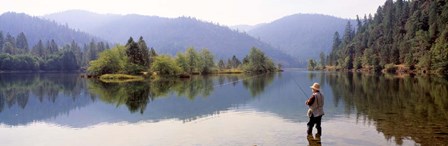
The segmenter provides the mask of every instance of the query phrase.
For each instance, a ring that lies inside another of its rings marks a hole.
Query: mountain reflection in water
[[[226,116],[218,117],[222,112],[231,117],[238,117],[242,115],[249,115],[256,119],[261,119],[267,118],[277,122],[286,121],[293,127],[283,127],[283,129],[293,129],[304,126],[308,119],[305,115],[307,107],[303,105],[307,97],[302,94],[301,88],[310,95],[309,87],[314,81],[322,84],[322,91],[325,96],[325,115],[323,119],[323,130],[322,145],[329,145],[345,143],[372,145],[379,144],[388,141],[397,145],[417,143],[424,145],[445,144],[448,140],[448,96],[448,82],[445,78],[414,76],[400,76],[367,74],[310,72],[293,70],[282,73],[255,75],[225,75],[195,76],[190,79],[178,79],[123,83],[104,83],[97,80],[80,79],[78,74],[32,74],[28,73],[0,74],[0,125],[9,125],[12,129],[19,125],[32,126],[34,122],[52,123],[57,125],[80,128],[126,122],[128,126],[145,123],[158,123],[162,121],[178,120],[183,123],[198,122],[200,127],[207,127],[211,125],[201,125],[203,119],[214,118],[213,122],[219,123],[219,120],[233,121]],[[382,133],[384,140],[369,141],[348,133],[346,138],[336,137],[352,125],[358,127],[360,131],[354,132]],[[272,144],[294,144],[293,141],[278,139]],[[251,125],[257,127],[262,126],[263,122],[253,121]],[[232,131],[236,135],[247,134],[247,131]],[[376,132],[365,128],[374,125]],[[307,136],[303,135],[301,142],[305,142]],[[285,124],[272,122],[272,126]],[[297,135],[301,135],[302,131],[295,131]]]

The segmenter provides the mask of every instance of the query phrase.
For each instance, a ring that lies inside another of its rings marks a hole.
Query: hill
[[[149,46],[154,48],[158,53],[175,55],[178,52],[183,52],[189,47],[194,47],[198,49],[207,48],[214,54],[218,54],[217,59],[226,59],[235,55],[241,59],[248,54],[250,48],[255,47],[259,48],[274,59],[277,63],[281,63],[286,66],[294,64],[293,58],[277,50],[271,46],[244,33],[236,31],[224,26],[198,20],[194,18],[187,17],[171,18],[165,18],[154,16],[132,15],[121,15],[99,14],[76,10],[72,10],[48,15],[43,17],[54,20],[62,24],[66,23],[71,26],[98,36],[112,42],[125,44],[130,35],[136,38],[142,35]],[[85,22],[89,22],[87,26]]]
[[[332,43],[332,35],[337,31],[342,32],[348,20],[325,15],[313,14],[296,14],[281,18],[270,23],[265,24],[250,30],[248,33],[254,37],[259,39],[288,54],[294,54],[291,56],[300,61],[304,61],[310,58],[318,58],[320,52],[324,52],[327,54],[330,52]]]
[[[37,17],[30,16],[22,13],[18,13],[8,12],[0,15],[0,30],[5,34],[9,33],[14,36],[15,36],[22,32],[25,34],[29,44],[29,46],[33,46],[40,40],[44,41],[54,39],[56,43],[60,45],[67,44],[74,40],[75,42],[83,44],[91,41],[94,37],[86,33],[69,28],[68,25],[61,25],[53,21],[46,20],[41,18]]]

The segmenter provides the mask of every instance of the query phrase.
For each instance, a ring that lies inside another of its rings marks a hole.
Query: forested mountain
[[[250,48],[255,47],[262,49],[267,55],[272,57],[277,63],[281,63],[287,66],[289,64],[294,63],[291,57],[275,49],[271,46],[244,33],[239,32],[226,27],[211,23],[201,21],[194,18],[187,17],[173,18],[164,18],[153,16],[131,15],[103,15],[91,13],[83,11],[68,11],[45,16],[46,18],[54,20],[62,24],[66,23],[71,26],[98,36],[112,42],[123,44],[131,36],[136,37],[143,36],[149,47],[153,47],[158,53],[175,55],[178,52],[182,52],[190,47],[199,48],[197,49],[208,48],[213,54],[217,54],[216,59],[230,58],[234,55],[241,59],[249,52]],[[89,25],[85,25],[87,21]]]
[[[51,21],[18,13],[5,13],[0,16],[0,71],[76,71],[87,65],[89,61],[97,58],[98,53],[110,47],[107,42],[97,42],[98,39],[86,33],[69,28],[67,25],[63,26]]]
[[[5,71],[78,71],[82,67],[86,67],[89,61],[96,59],[99,53],[109,48],[108,43],[102,42],[96,42],[92,40],[87,44],[80,45],[73,40],[68,44],[59,46],[53,39],[45,41],[39,40],[37,44],[30,46],[27,40],[26,34],[22,32],[17,35],[17,37],[8,33],[5,34],[0,30],[0,72]]]
[[[258,38],[279,49],[288,54],[290,54],[296,59],[302,61],[311,58],[317,58],[321,52],[329,53],[331,49],[332,38],[331,35],[336,31],[343,31],[344,27],[348,20],[325,15],[313,14],[294,14],[296,15],[287,16],[267,24],[260,26],[248,31],[249,34],[256,38]]]
[[[18,13],[8,12],[0,15],[0,29],[5,35],[8,33],[15,36],[22,32],[26,35],[28,42],[30,46],[37,44],[41,40],[45,41],[53,39],[58,45],[63,45],[71,43],[73,40],[81,44],[88,43],[93,39],[100,40],[86,33],[69,28],[69,26],[65,25],[60,25],[55,22],[47,20],[37,17],[30,16],[22,13]]]
[[[391,72],[395,72],[397,64],[404,64],[410,70],[416,69],[425,72],[430,70],[441,73],[448,73],[448,3],[444,0],[415,0],[411,1],[395,0],[387,0],[384,5],[379,7],[374,17],[365,18],[364,20],[358,20],[356,24],[359,28],[353,31],[352,24],[347,24],[346,28],[342,37],[337,32],[334,36],[333,50],[328,58],[327,64],[336,66],[347,69],[358,69],[362,68],[379,71],[384,68]]]

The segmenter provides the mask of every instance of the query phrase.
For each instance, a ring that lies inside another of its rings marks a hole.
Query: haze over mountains
[[[0,15],[0,31],[2,31],[5,37],[9,32],[13,37],[20,33],[24,32],[27,38],[30,47],[36,44],[40,40],[44,41],[54,39],[56,43],[61,44],[67,44],[74,40],[78,43],[82,44],[87,43],[93,39],[100,40],[87,33],[75,30],[66,25],[61,25],[55,22],[47,20],[37,17],[30,16],[22,13],[18,13],[8,12]]]
[[[44,16],[46,18],[57,21],[62,24],[66,23],[72,27],[78,29],[94,34],[111,42],[124,44],[128,40],[129,36],[136,37],[143,36],[149,46],[154,48],[158,53],[169,54],[175,55],[178,52],[184,52],[189,47],[193,47],[197,49],[207,48],[216,55],[216,59],[226,59],[235,55],[241,59],[246,55],[253,46],[261,49],[279,63],[286,65],[294,64],[292,57],[275,49],[269,45],[246,34],[235,31],[227,27],[201,21],[194,18],[187,17],[171,18],[165,18],[154,16],[130,15],[102,15],[83,11],[73,10]]]
[[[249,29],[248,33],[252,36],[261,40],[269,44],[285,53],[289,54],[297,60],[302,61],[312,58],[317,58],[320,52],[328,54],[331,48],[333,37],[333,35],[337,30],[340,34],[349,20],[326,15],[314,14],[297,14],[293,15],[287,16],[267,24],[256,26],[255,28]]]
[[[92,39],[109,41],[111,43],[116,43],[125,44],[131,35],[135,39],[140,36],[143,36],[149,46],[154,48],[158,53],[175,55],[178,52],[183,52],[189,47],[193,47],[197,49],[207,48],[215,54],[217,59],[226,59],[234,55],[241,59],[248,54],[251,47],[256,47],[261,49],[278,63],[292,67],[303,66],[306,60],[312,58],[317,58],[320,52],[328,53],[331,48],[333,32],[337,31],[341,32],[348,20],[336,18],[336,17],[314,14],[298,14],[285,17],[274,21],[270,23],[265,23],[253,26],[243,25],[230,28],[229,27],[203,21],[188,17],[170,18],[165,18],[154,16],[99,14],[78,10],[71,10],[40,17],[32,17],[25,14],[9,13],[5,13],[0,16],[0,29],[6,35],[8,32],[15,35],[23,31],[29,40],[29,45],[33,47],[40,38],[41,40],[54,39],[59,44],[66,44],[73,40],[79,43],[87,43]]]

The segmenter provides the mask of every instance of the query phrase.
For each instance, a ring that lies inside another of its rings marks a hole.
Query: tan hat
[[[310,87],[310,88],[316,90],[320,90],[320,84],[319,83],[315,83],[311,86]]]

